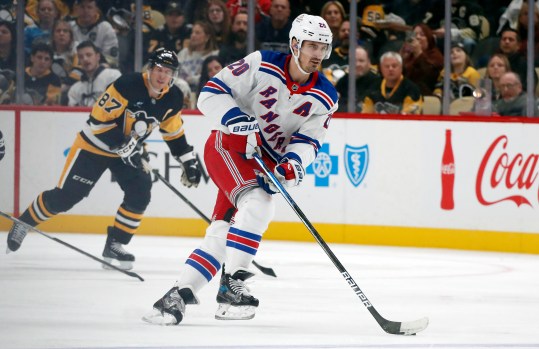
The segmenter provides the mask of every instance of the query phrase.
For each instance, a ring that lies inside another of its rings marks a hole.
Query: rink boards
[[[539,137],[539,122],[526,120],[432,117],[420,117],[405,121],[403,117],[383,118],[377,117],[347,118],[337,115],[331,121],[328,134],[315,162],[308,169],[302,187],[289,190],[292,196],[326,241],[384,245],[437,247],[539,253]],[[42,191],[53,188],[59,179],[67,152],[76,134],[84,125],[88,115],[88,109],[13,108],[0,109],[0,128],[6,141],[6,155],[0,164],[0,211],[19,213]],[[123,195],[107,171],[88,197],[69,212],[56,217],[42,226],[43,230],[73,232],[104,233],[106,225],[110,224]],[[139,233],[155,235],[202,236],[206,223],[166,186],[156,180],[152,190],[152,199]],[[217,189],[206,174],[198,188],[184,189],[179,182],[180,171],[157,130],[148,141],[151,155],[151,164],[207,216],[211,215]],[[283,199],[276,195],[276,216],[264,238],[312,242],[312,237]],[[441,172],[446,130],[451,130],[452,148],[455,160],[454,209],[443,209],[441,203],[442,185]],[[210,120],[195,113],[183,113],[187,138],[202,158],[205,140],[211,127]],[[6,230],[10,224],[0,219],[0,230]]]

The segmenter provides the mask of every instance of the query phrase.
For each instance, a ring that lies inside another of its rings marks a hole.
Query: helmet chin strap
[[[310,75],[310,73],[305,72],[301,67],[299,62],[299,58],[300,52],[298,48],[298,54],[297,56],[292,52],[293,57],[296,64],[301,73],[305,75]]]
[[[148,78],[148,84],[153,92],[159,95],[160,95],[163,93],[162,90],[158,90],[154,88],[151,82],[151,78],[150,77],[152,69],[148,69],[148,75],[147,80]],[[174,78],[171,78],[169,83],[169,87],[173,87],[172,86],[174,82]]]
[[[147,77],[148,81],[148,84],[153,92],[159,95],[163,94],[162,93],[162,91],[160,90],[155,89],[152,84],[151,81],[150,74],[151,76],[151,68],[150,70],[149,68]]]

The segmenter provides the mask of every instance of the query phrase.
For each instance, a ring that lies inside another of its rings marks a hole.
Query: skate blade
[[[214,317],[219,320],[248,320],[253,319],[255,315],[256,307],[252,306],[233,306],[229,304],[219,304],[217,311]]]
[[[164,314],[159,311],[153,308],[153,312],[149,314],[142,317],[142,320],[148,323],[156,325],[167,326],[176,325],[178,324],[175,317],[170,314],[166,313],[164,313]]]
[[[103,259],[110,264],[114,265],[123,270],[131,270],[133,267],[133,262],[131,261],[119,261],[115,259],[104,257]],[[103,269],[110,270],[114,269],[105,264],[102,264]]]

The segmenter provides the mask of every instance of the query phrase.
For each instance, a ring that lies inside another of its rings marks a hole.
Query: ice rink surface
[[[145,323],[140,318],[150,311],[154,302],[173,286],[186,258],[199,243],[200,239],[136,236],[127,249],[138,258],[133,271],[145,278],[145,283],[116,271],[103,270],[99,263],[40,235],[30,232],[19,251],[6,255],[6,232],[0,232],[0,349],[97,348],[294,348],[539,348],[539,256],[519,254],[329,244],[331,248],[382,316],[392,321],[407,321],[429,316],[430,322],[428,329],[415,336],[400,336],[385,334],[319,246],[315,243],[299,243],[263,241],[256,259],[260,264],[273,268],[279,277],[274,278],[258,273],[250,285],[251,291],[261,301],[255,319],[245,321],[220,321],[214,319],[217,277],[199,294],[202,305],[188,306],[185,320],[178,326],[161,327]],[[105,239],[104,235],[50,234],[100,257]]]

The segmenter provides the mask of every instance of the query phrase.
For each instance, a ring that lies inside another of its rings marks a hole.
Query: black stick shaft
[[[141,281],[145,281],[142,277],[136,273],[121,269],[87,252],[62,240],[52,236],[24,222],[1,211],[0,210],[0,215],[16,223],[24,225],[26,228],[31,230],[45,237],[61,244],[80,253],[113,269],[129,276],[137,278]]]
[[[360,299],[363,304],[368,310],[382,328],[385,331],[392,334],[402,334],[401,327],[402,323],[387,320],[381,316],[342,264],[301,210],[284,187],[267,166],[259,155],[255,153],[254,158],[266,175],[279,190],[286,201],[292,208],[336,267],[352,289]]]

